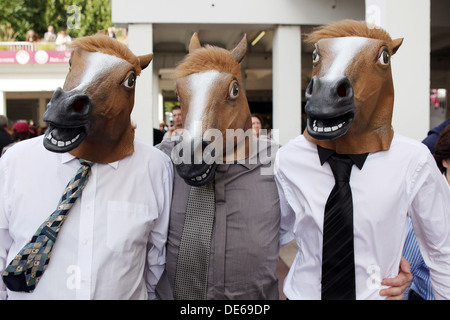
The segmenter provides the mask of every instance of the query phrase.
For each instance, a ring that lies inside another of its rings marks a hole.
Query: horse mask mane
[[[104,35],[98,34],[77,39],[71,44],[72,51],[69,70],[63,88],[58,88],[53,95],[44,115],[44,121],[50,123],[44,138],[44,145],[49,151],[61,153],[68,152],[77,157],[99,163],[108,163],[120,160],[134,152],[134,133],[135,127],[131,122],[130,116],[134,103],[135,81],[140,72],[148,66],[152,58],[152,54],[136,56],[123,43]]]
[[[312,79],[307,88],[305,94],[307,101],[305,109],[307,116],[307,124],[304,134],[306,139],[325,148],[332,149],[339,153],[356,154],[381,151],[389,149],[393,136],[393,130],[391,125],[393,108],[394,92],[390,65],[391,61],[390,57],[395,54],[402,43],[403,39],[392,40],[388,33],[381,29],[370,25],[363,21],[345,20],[317,28],[314,32],[307,36],[307,42],[314,43]]]

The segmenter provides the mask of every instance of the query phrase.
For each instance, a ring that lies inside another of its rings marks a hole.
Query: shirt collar
[[[317,145],[318,153],[321,164],[322,165],[326,162],[328,161],[329,157],[336,153],[335,150],[327,149]],[[356,166],[361,170],[367,158],[368,154],[369,153],[365,153],[363,154],[347,154],[348,157],[352,159]]]
[[[62,154],[61,155],[61,163],[64,164],[69,162],[77,158],[71,154],[67,152]],[[117,169],[119,161],[115,161],[115,162],[108,163],[112,168]]]

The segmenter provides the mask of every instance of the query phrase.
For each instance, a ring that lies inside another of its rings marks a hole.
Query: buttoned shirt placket
[[[92,289],[91,287],[92,281],[93,249],[94,244],[93,242],[95,211],[95,205],[97,177],[98,171],[96,165],[93,165],[90,180],[87,184],[81,197],[80,208],[79,234],[78,247],[78,257],[77,266],[74,267],[74,272],[77,272],[80,277],[76,287],[76,300],[90,300]]]

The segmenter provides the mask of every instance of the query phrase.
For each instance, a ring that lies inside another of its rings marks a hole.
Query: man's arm
[[[147,253],[147,261],[146,280],[148,295],[148,299],[156,299],[156,286],[165,268],[166,258],[166,246],[171,205],[173,188],[173,167],[169,157],[163,156],[167,159],[166,161],[164,178],[161,185],[161,195],[158,201],[161,209],[159,216],[150,234],[149,245],[149,249]]]
[[[430,276],[433,293],[435,299],[450,299],[450,189],[447,182],[440,172],[436,165],[434,158],[427,152],[426,159],[420,163],[412,180],[413,182],[410,187],[411,200],[411,204],[408,210],[412,223],[415,235],[423,258],[430,271]]]
[[[284,246],[294,239],[293,227],[295,223],[295,213],[286,198],[285,189],[285,185],[282,172],[279,170],[278,161],[278,156],[276,156],[274,167],[274,178],[277,186],[280,202],[281,219],[280,222],[280,246]]]
[[[399,270],[399,274],[396,278],[392,278],[384,279],[381,284],[385,286],[390,286],[390,288],[384,289],[380,291],[380,296],[387,296],[386,300],[402,300],[404,295],[404,291],[409,287],[411,280],[412,282],[413,277],[411,273],[410,266],[409,262],[402,256],[400,263]]]

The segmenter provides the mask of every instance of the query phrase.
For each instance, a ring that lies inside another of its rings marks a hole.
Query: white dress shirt
[[[154,298],[155,287],[165,267],[165,249],[172,192],[173,171],[170,158],[157,149],[136,140],[134,153],[122,160],[107,164],[94,164],[87,184],[80,198],[76,201],[63,225],[55,243],[49,265],[33,293],[20,293],[7,290],[0,279],[0,297],[11,299],[141,299]],[[7,265],[30,239],[40,225],[55,209],[65,187],[80,166],[79,161],[68,153],[59,154],[50,152],[43,147],[42,136],[22,141],[9,150],[0,160],[0,272]]]
[[[430,267],[432,283],[436,298],[450,299],[450,190],[428,149],[420,142],[395,134],[389,150],[369,154],[361,170],[353,166],[350,181],[352,192],[354,211],[354,232],[356,291],[356,299],[385,299],[379,295],[381,279],[397,276],[410,215],[425,263]],[[280,242],[282,246],[295,238],[299,250],[284,283],[284,292],[288,299],[321,299],[321,277],[324,206],[335,183],[328,161],[321,166],[317,150],[317,145],[310,142],[302,136],[298,136],[280,149],[275,159],[275,173],[280,195],[280,202],[282,214]]]

